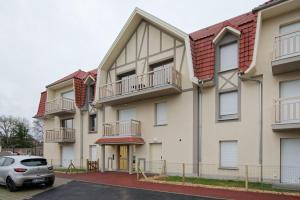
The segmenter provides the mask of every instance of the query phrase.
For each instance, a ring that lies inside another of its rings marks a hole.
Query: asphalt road
[[[82,182],[77,181],[73,181],[66,184],[45,192],[39,194],[31,198],[31,200],[163,200],[161,199],[168,200],[213,200],[213,198],[199,197],[182,195],[178,194],[160,192],[138,189],[134,189],[119,187],[102,185]]]

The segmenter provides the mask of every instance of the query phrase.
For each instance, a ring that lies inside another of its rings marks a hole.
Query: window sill
[[[154,127],[156,127],[167,126],[169,124],[155,124]]]
[[[237,115],[233,115],[223,116],[224,117],[219,116],[218,120],[219,122],[228,121],[239,120],[239,116],[236,114]]]
[[[89,134],[97,134],[97,131],[89,131]]]
[[[221,166],[217,169],[222,170],[239,170],[239,168],[237,167],[221,167]]]

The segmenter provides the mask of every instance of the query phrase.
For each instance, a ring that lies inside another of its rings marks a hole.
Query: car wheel
[[[14,182],[11,178],[12,177],[8,177],[6,181],[7,188],[8,188],[10,192],[13,192],[17,191],[18,188],[16,186]]]
[[[50,187],[53,186],[54,183],[54,179],[49,179],[51,180],[47,181],[46,186]]]

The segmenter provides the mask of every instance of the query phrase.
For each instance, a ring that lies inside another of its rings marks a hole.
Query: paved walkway
[[[57,178],[56,178],[55,182],[53,186],[54,187],[37,187],[39,186],[22,188],[19,191],[15,192],[9,192],[6,188],[5,186],[0,186],[0,200],[22,200],[29,199],[35,195],[49,190],[56,187],[60,186],[69,182],[71,181],[67,179]]]
[[[64,174],[57,174],[57,177],[67,178],[75,180],[86,181],[86,182],[117,186],[132,188],[151,190],[166,192],[176,193],[180,194],[193,195],[205,197],[223,198],[227,199],[260,200],[300,200],[300,196],[292,196],[280,195],[264,193],[258,193],[242,191],[237,191],[222,189],[218,189],[198,187],[185,186],[181,185],[161,184],[145,182],[137,181],[136,179],[136,175],[130,175],[126,173],[110,172],[102,173]]]

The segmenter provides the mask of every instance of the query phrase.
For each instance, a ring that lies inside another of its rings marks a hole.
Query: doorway
[[[124,171],[128,171],[128,146],[126,145],[120,145],[119,148],[119,170]]]

